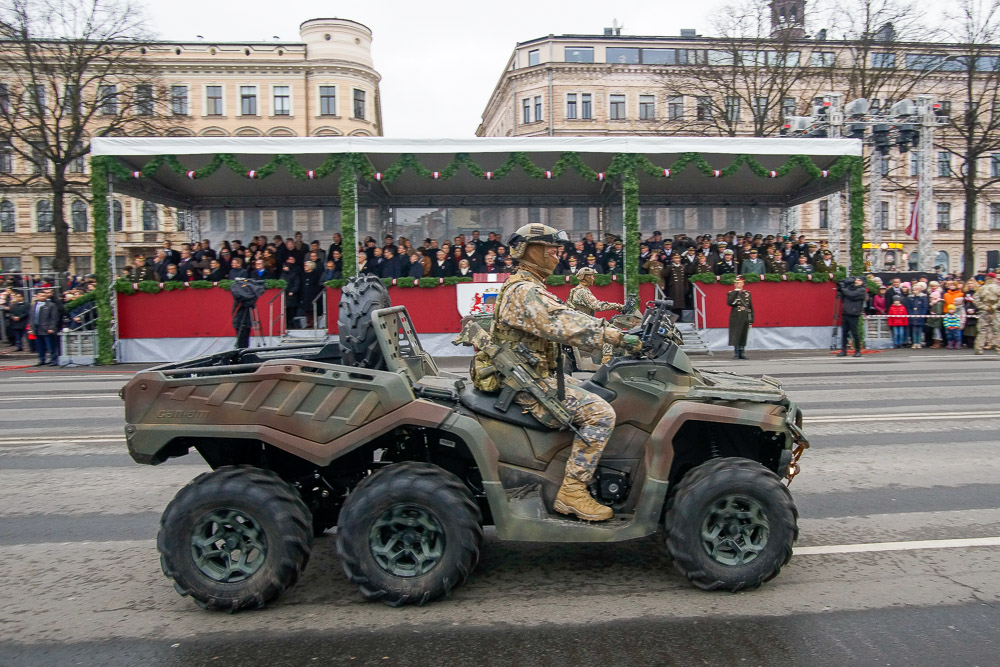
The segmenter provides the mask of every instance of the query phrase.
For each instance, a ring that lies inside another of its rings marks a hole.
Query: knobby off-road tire
[[[203,608],[233,612],[246,608],[262,608],[295,583],[308,562],[313,540],[312,520],[309,511],[296,491],[273,472],[249,466],[227,466],[196,477],[174,497],[162,515],[157,541],[163,573],[174,581],[175,589],[183,596],[189,595]]]
[[[676,568],[698,587],[707,590],[734,590],[753,589],[774,578],[791,558],[793,543],[798,538],[797,510],[789,492],[774,473],[755,461],[730,457],[713,459],[694,468],[684,476],[668,502],[665,519],[666,545]]]
[[[386,363],[378,343],[378,336],[370,314],[377,309],[390,307],[391,303],[388,291],[380,279],[372,275],[362,275],[350,279],[343,289],[339,306],[338,325],[339,337],[343,364],[376,370],[385,370]]]
[[[347,579],[358,585],[363,596],[370,600],[379,600],[391,606],[423,603],[449,595],[452,589],[465,581],[478,562],[482,532],[480,511],[467,487],[454,475],[431,463],[401,462],[379,470],[358,484],[344,503],[338,525],[337,552]]]

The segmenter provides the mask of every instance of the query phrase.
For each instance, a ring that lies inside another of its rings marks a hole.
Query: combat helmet
[[[586,266],[579,269],[576,273],[577,278],[581,279],[586,276],[593,276],[597,275],[597,271],[595,269],[588,266]]]
[[[532,243],[561,247],[570,240],[566,232],[540,223],[530,223],[517,229],[509,239],[508,244],[510,250],[509,254],[516,259],[521,259],[528,245]]]

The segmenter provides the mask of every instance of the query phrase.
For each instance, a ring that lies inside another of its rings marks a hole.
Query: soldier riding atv
[[[503,296],[491,335],[468,325],[462,338],[478,341],[475,382],[442,372],[422,347],[404,306],[392,307],[382,282],[370,276],[353,279],[343,290],[339,318],[340,344],[237,350],[139,372],[123,389],[128,450],[136,462],[154,465],[195,450],[214,468],[182,488],[163,514],[158,540],[163,570],[178,590],[205,607],[231,610],[263,606],[294,584],[309,559],[314,535],[334,526],[341,567],[366,598],[392,604],[422,603],[445,596],[469,576],[478,560],[484,526],[493,526],[497,539],[551,542],[616,542],[662,532],[676,568],[700,588],[738,590],[756,587],[774,577],[790,558],[798,531],[796,508],[785,485],[798,471],[798,459],[808,443],[801,429],[802,415],[774,379],[696,370],[678,344],[667,301],[648,304],[639,327],[621,333],[578,313],[559,315],[558,321],[583,324],[568,334],[569,343],[596,349],[606,341],[629,351],[602,366],[589,380],[569,383],[563,389],[578,402],[600,407],[595,425],[573,416],[573,405],[559,401],[559,382],[549,374],[559,346],[550,338],[508,340],[526,329],[505,329]],[[506,290],[531,306],[523,317],[553,308],[530,279],[521,278]],[[530,264],[550,261],[530,248],[559,242],[558,234],[542,228],[539,244],[523,244]],[[563,515],[564,509],[587,519],[613,517],[595,524]],[[606,442],[598,461],[594,444]]]

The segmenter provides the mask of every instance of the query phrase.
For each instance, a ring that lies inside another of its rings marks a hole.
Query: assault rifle
[[[454,345],[470,345],[483,352],[490,358],[491,365],[477,369],[480,375],[487,376],[497,373],[507,381],[501,383],[502,388],[495,404],[497,410],[504,412],[508,410],[517,392],[522,391],[528,393],[544,407],[562,426],[574,432],[588,447],[590,443],[573,424],[571,415],[554,393],[545,389],[541,377],[533,368],[543,361],[522,342],[511,348],[506,345],[493,343],[489,335],[472,316],[468,316],[462,319],[463,329],[453,342]]]

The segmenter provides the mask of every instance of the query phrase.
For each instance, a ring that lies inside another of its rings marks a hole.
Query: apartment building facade
[[[786,115],[808,115],[826,92],[835,93],[849,74],[848,59],[858,57],[856,44],[806,37],[800,23],[805,3],[791,1],[781,3],[782,17],[774,17],[776,33],[783,27],[794,31],[790,38],[776,39],[773,51],[758,45],[751,56],[773,77],[775,59],[795,69],[795,80],[785,85],[770,85],[770,95],[727,92],[716,72],[733,71],[734,54],[731,41],[700,36],[687,29],[679,36],[641,37],[616,34],[547,36],[517,44],[485,108],[477,136],[600,136],[633,135],[776,136]],[[885,256],[888,266],[904,270],[917,264],[917,242],[905,234],[917,189],[917,176],[922,168],[932,169],[934,188],[933,218],[935,263],[951,271],[961,270],[964,193],[956,178],[958,158],[943,148],[926,157],[919,150],[893,151],[883,160],[883,197],[873,216],[881,228],[882,241],[902,245]],[[936,94],[943,114],[960,113],[948,97],[958,75],[947,54],[955,46],[889,43],[870,45],[864,56],[873,70],[891,69],[915,83],[906,89],[911,94]],[[779,232],[779,211],[734,207],[641,209],[640,226],[644,233],[716,233],[732,229],[768,233]],[[979,203],[975,238],[975,268],[1000,266],[1000,184],[988,187]],[[812,238],[828,238],[831,224],[829,199],[798,206],[792,213],[790,226]],[[984,180],[1000,177],[1000,152],[985,159],[978,170]],[[573,220],[585,217],[582,212],[555,210],[546,212],[551,223],[573,227]],[[888,109],[893,99],[873,99],[874,108]],[[958,139],[939,129],[938,143]],[[788,16],[794,25],[780,24]]]
[[[167,94],[163,132],[165,136],[248,137],[339,136],[381,136],[383,132],[378,73],[371,55],[372,31],[364,25],[346,19],[310,19],[301,24],[299,42],[159,42],[143,47],[140,56],[157,72],[157,83]],[[191,213],[128,197],[117,197],[114,202],[113,231],[119,269],[137,254],[159,248],[166,239],[178,244],[209,230],[253,236],[257,232],[290,233],[293,227],[304,232],[325,230],[324,218],[306,211],[227,211]],[[16,179],[36,168],[34,164],[0,147],[0,270],[5,273],[38,273],[50,270],[55,246],[52,231],[51,197],[42,183],[17,188]],[[65,217],[70,228],[71,274],[84,275],[93,271],[93,242],[89,206],[82,196],[69,196],[65,204]],[[89,161],[82,159],[71,165],[69,177],[82,184],[88,179]]]

